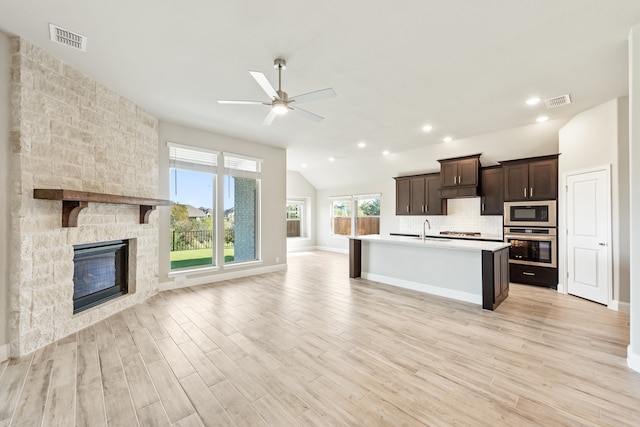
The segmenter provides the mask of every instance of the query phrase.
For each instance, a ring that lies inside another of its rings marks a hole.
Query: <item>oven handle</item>
[[[556,240],[556,236],[554,235],[548,235],[540,236],[542,235],[520,234],[512,234],[508,235],[504,235],[505,242],[508,239],[529,240],[542,241],[549,241]]]

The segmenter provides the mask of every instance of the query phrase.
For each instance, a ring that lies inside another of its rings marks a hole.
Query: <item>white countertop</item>
[[[348,237],[351,239],[373,242],[411,246],[448,249],[474,251],[480,251],[484,250],[493,252],[510,246],[510,243],[501,242],[481,241],[441,238],[443,237],[433,238],[427,237],[424,242],[419,237],[391,236],[369,235],[368,236]]]

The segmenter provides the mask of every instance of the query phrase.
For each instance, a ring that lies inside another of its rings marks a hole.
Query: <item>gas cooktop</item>
[[[481,232],[471,232],[451,231],[440,231],[440,235],[454,236],[469,237],[477,237],[481,236]]]

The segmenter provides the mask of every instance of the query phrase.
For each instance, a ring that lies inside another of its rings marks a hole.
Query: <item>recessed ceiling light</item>
[[[304,162],[301,166],[303,167],[301,168],[306,168],[307,166],[306,162],[305,164]]]
[[[542,100],[538,97],[533,97],[526,100],[526,104],[532,106],[537,104]]]
[[[446,142],[450,142],[452,141],[452,137],[448,136],[444,138],[443,141]]]
[[[359,148],[364,148],[366,145],[366,143],[364,142],[359,142],[358,145]]]
[[[536,119],[536,120],[538,123],[542,123],[547,121],[550,118],[547,116],[541,116]]]
[[[385,155],[385,156],[390,154],[389,150],[385,150],[381,153],[384,155]]]
[[[431,125],[427,124],[422,127],[422,130],[425,132],[429,132],[434,128]]]
[[[334,162],[336,159],[333,157],[329,157],[328,160],[330,162]]]

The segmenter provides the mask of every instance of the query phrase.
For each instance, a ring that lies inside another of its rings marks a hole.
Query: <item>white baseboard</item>
[[[626,313],[630,313],[630,303],[625,302],[621,302],[618,300],[612,300],[608,307],[609,308],[613,310]]]
[[[2,362],[8,359],[10,354],[10,348],[9,344],[5,344],[1,346],[0,347],[0,362]]]
[[[305,246],[307,247],[302,247],[292,248],[287,250],[287,253],[303,252],[307,252],[316,250],[318,248],[315,246]]]
[[[627,362],[629,367],[634,370],[638,372],[640,372],[640,354],[635,354],[637,353],[632,352],[631,345],[628,346],[627,357]]]
[[[178,280],[158,284],[158,290],[162,291],[206,284],[227,280],[280,271],[287,270],[287,264],[279,264],[272,266],[241,270],[236,270],[225,273],[221,273],[210,275],[201,276],[189,278],[187,273]]]
[[[319,250],[344,254],[348,254],[349,252],[348,248],[340,248],[321,246],[317,246],[316,249]]]
[[[362,277],[365,279],[390,285],[413,290],[439,296],[459,300],[476,304],[482,305],[482,295],[478,295],[466,292],[458,291],[431,285],[415,282],[380,275],[362,272]]]

